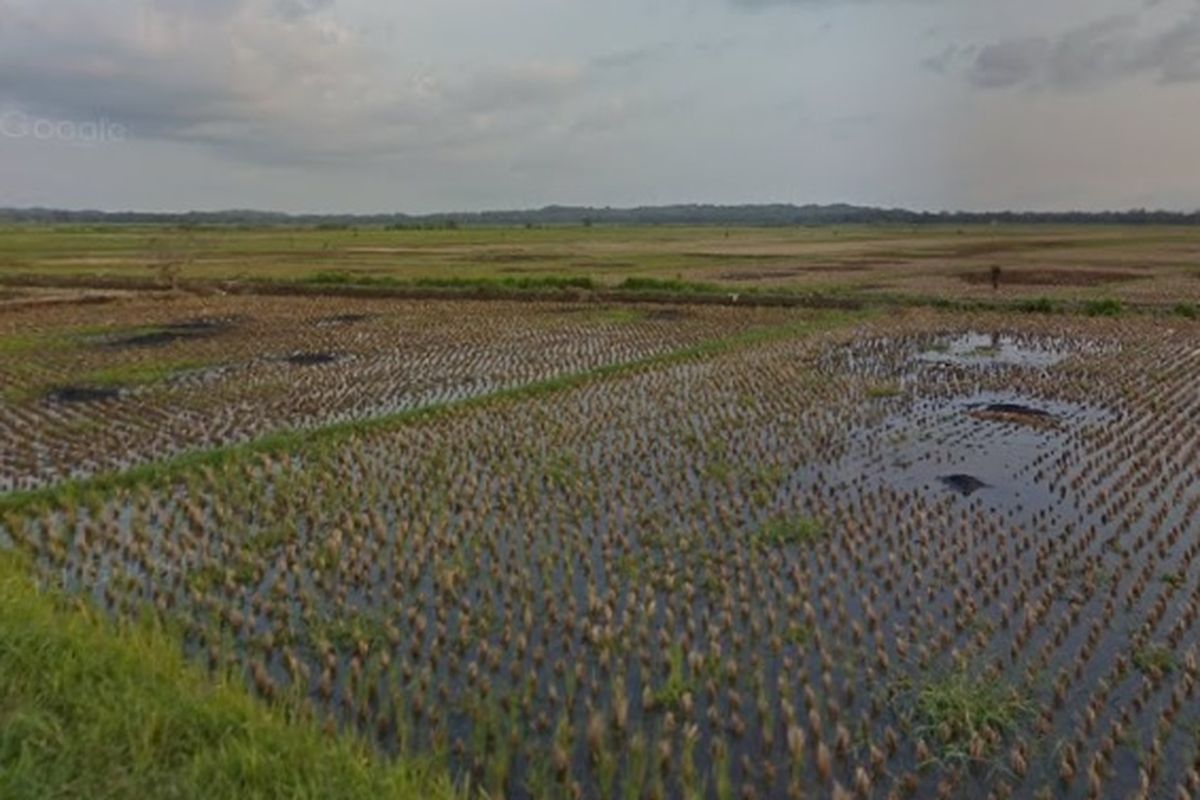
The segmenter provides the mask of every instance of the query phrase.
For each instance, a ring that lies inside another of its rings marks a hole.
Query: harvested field
[[[1019,300],[1046,296],[1059,300],[1088,300],[1109,295],[1127,303],[1168,308],[1181,301],[1200,303],[1200,283],[1196,282],[1200,237],[1194,227],[1003,225],[856,226],[852,225],[713,228],[662,226],[626,227],[564,225],[532,229],[391,230],[372,226],[343,230],[290,227],[192,231],[150,226],[0,228],[0,280],[86,288],[164,288],[194,280],[207,289],[246,282],[290,284],[356,283],[410,285],[432,282],[459,287],[503,286],[504,279],[528,281],[527,290],[568,283],[600,289],[618,287],[631,278],[709,285],[719,292],[825,293],[871,300],[894,296],[943,300]],[[993,293],[990,271],[994,265],[1002,268],[1001,290]]]
[[[674,797],[915,796],[1190,796],[1200,744],[1196,704],[1200,554],[1200,330],[1194,322],[1036,317],[1011,326],[996,317],[905,313],[863,322],[810,314],[808,327],[561,388],[280,453],[261,453],[187,472],[163,487],[121,487],[87,501],[12,508],[0,536],[33,556],[38,572],[123,618],[152,610],[182,627],[190,655],[218,671],[231,665],[264,698],[300,700],[331,724],[359,731],[383,754],[434,754],[494,796]],[[480,338],[415,360],[457,380],[456,359],[510,376],[515,357],[494,342],[524,341],[516,375],[537,377],[565,358],[577,368],[647,352],[639,337],[647,318],[568,311],[504,328],[487,310],[451,305],[455,319],[479,318]],[[370,307],[371,322],[289,328],[308,351],[350,352],[358,328],[389,317],[385,307]],[[690,309],[668,324],[753,329],[761,316]],[[293,375],[363,368],[350,358]],[[319,304],[301,320],[351,313]],[[558,325],[570,325],[567,349],[553,352]],[[388,374],[414,369],[394,359]]]

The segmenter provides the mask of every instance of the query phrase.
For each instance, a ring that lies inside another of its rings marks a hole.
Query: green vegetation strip
[[[326,738],[310,720],[292,718],[255,700],[232,681],[217,682],[186,663],[176,640],[148,624],[118,627],[86,606],[37,589],[28,576],[28,567],[12,555],[0,555],[0,797],[77,798],[306,798],[450,798],[457,795],[447,776],[425,763],[372,761],[362,743],[348,737]]]
[[[96,370],[83,375],[80,382],[86,384],[113,387],[122,387],[146,385],[158,383],[181,373],[215,366],[221,363],[197,359],[175,360],[119,365]]]
[[[497,278],[493,277],[455,277],[404,279],[385,275],[378,276],[355,274],[343,271],[326,271],[315,272],[300,281],[304,283],[331,286],[370,286],[463,289],[510,289],[526,291],[576,289],[593,289],[600,288],[589,276],[542,276]]]
[[[1141,301],[1128,303],[1112,298],[1093,300],[1021,296],[984,299],[899,292],[863,291],[845,287],[754,286],[737,283],[716,283],[633,275],[613,285],[589,276],[555,274],[515,277],[474,276],[408,277],[337,270],[323,270],[285,279],[265,277],[230,279],[181,278],[171,283],[150,279],[115,275],[77,275],[55,276],[36,273],[0,274],[0,286],[101,288],[145,291],[189,288],[194,290],[215,289],[234,293],[291,296],[326,295],[353,297],[392,297],[412,299],[535,300],[570,302],[588,299],[594,302],[706,304],[827,309],[848,309],[910,307],[950,311],[1049,314],[1117,317],[1125,315],[1172,316],[1193,319],[1200,317],[1200,310],[1195,303]],[[0,354],[8,347],[19,353],[31,348],[37,343],[20,337],[7,344],[0,342]]]
[[[597,381],[635,374],[678,363],[711,357],[731,350],[831,329],[867,319],[871,314],[867,312],[830,312],[813,313],[800,321],[785,325],[767,327],[628,362],[607,365],[487,394],[363,420],[346,422],[308,430],[288,429],[240,444],[187,453],[175,458],[140,465],[127,470],[67,481],[40,489],[0,494],[0,513],[9,514],[40,508],[54,508],[88,503],[89,499],[125,488],[166,485],[191,472],[205,468],[219,468],[259,455],[298,453],[331,446],[357,436],[389,430],[471,409],[556,393]]]

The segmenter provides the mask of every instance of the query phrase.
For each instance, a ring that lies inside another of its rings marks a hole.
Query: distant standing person
[[[1001,267],[998,265],[994,265],[991,269],[991,277],[994,291],[1000,289],[1001,271]]]

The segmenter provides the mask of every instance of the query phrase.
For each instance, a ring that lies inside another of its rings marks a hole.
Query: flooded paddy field
[[[1200,327],[1144,321],[1031,318],[1012,330],[997,319],[916,313],[772,340],[590,382],[563,391],[478,407],[285,455],[260,454],[186,474],[165,489],[130,488],[5,516],[0,539],[31,554],[40,575],[124,618],[153,613],[177,624],[193,657],[215,670],[232,669],[265,698],[303,705],[327,725],[361,732],[382,754],[434,754],[462,779],[496,797],[1184,797],[1200,792],[1196,649],[1200,636]],[[279,369],[340,369],[357,362],[344,342],[281,350],[279,355],[337,353],[331,364],[272,363]],[[444,358],[478,364],[472,348]]]
[[[629,310],[590,305],[448,302],[436,303],[304,298],[204,298],[165,296],[119,300],[101,306],[35,307],[7,314],[0,328],[0,427],[0,491],[40,488],[63,479],[122,469],[183,453],[244,442],[268,434],[378,417],[483,395],[564,375],[648,358],[717,338],[780,323],[780,311],[747,312],[718,308],[655,308]]]

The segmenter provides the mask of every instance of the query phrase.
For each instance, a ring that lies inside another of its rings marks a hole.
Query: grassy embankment
[[[331,738],[322,734],[310,719],[288,717],[281,708],[271,708],[254,699],[233,680],[217,681],[185,662],[177,642],[164,631],[146,624],[116,626],[82,603],[34,587],[25,564],[11,554],[0,554],[0,798],[237,798],[451,798],[457,796],[446,775],[426,764],[374,761],[360,742],[347,737]]]

